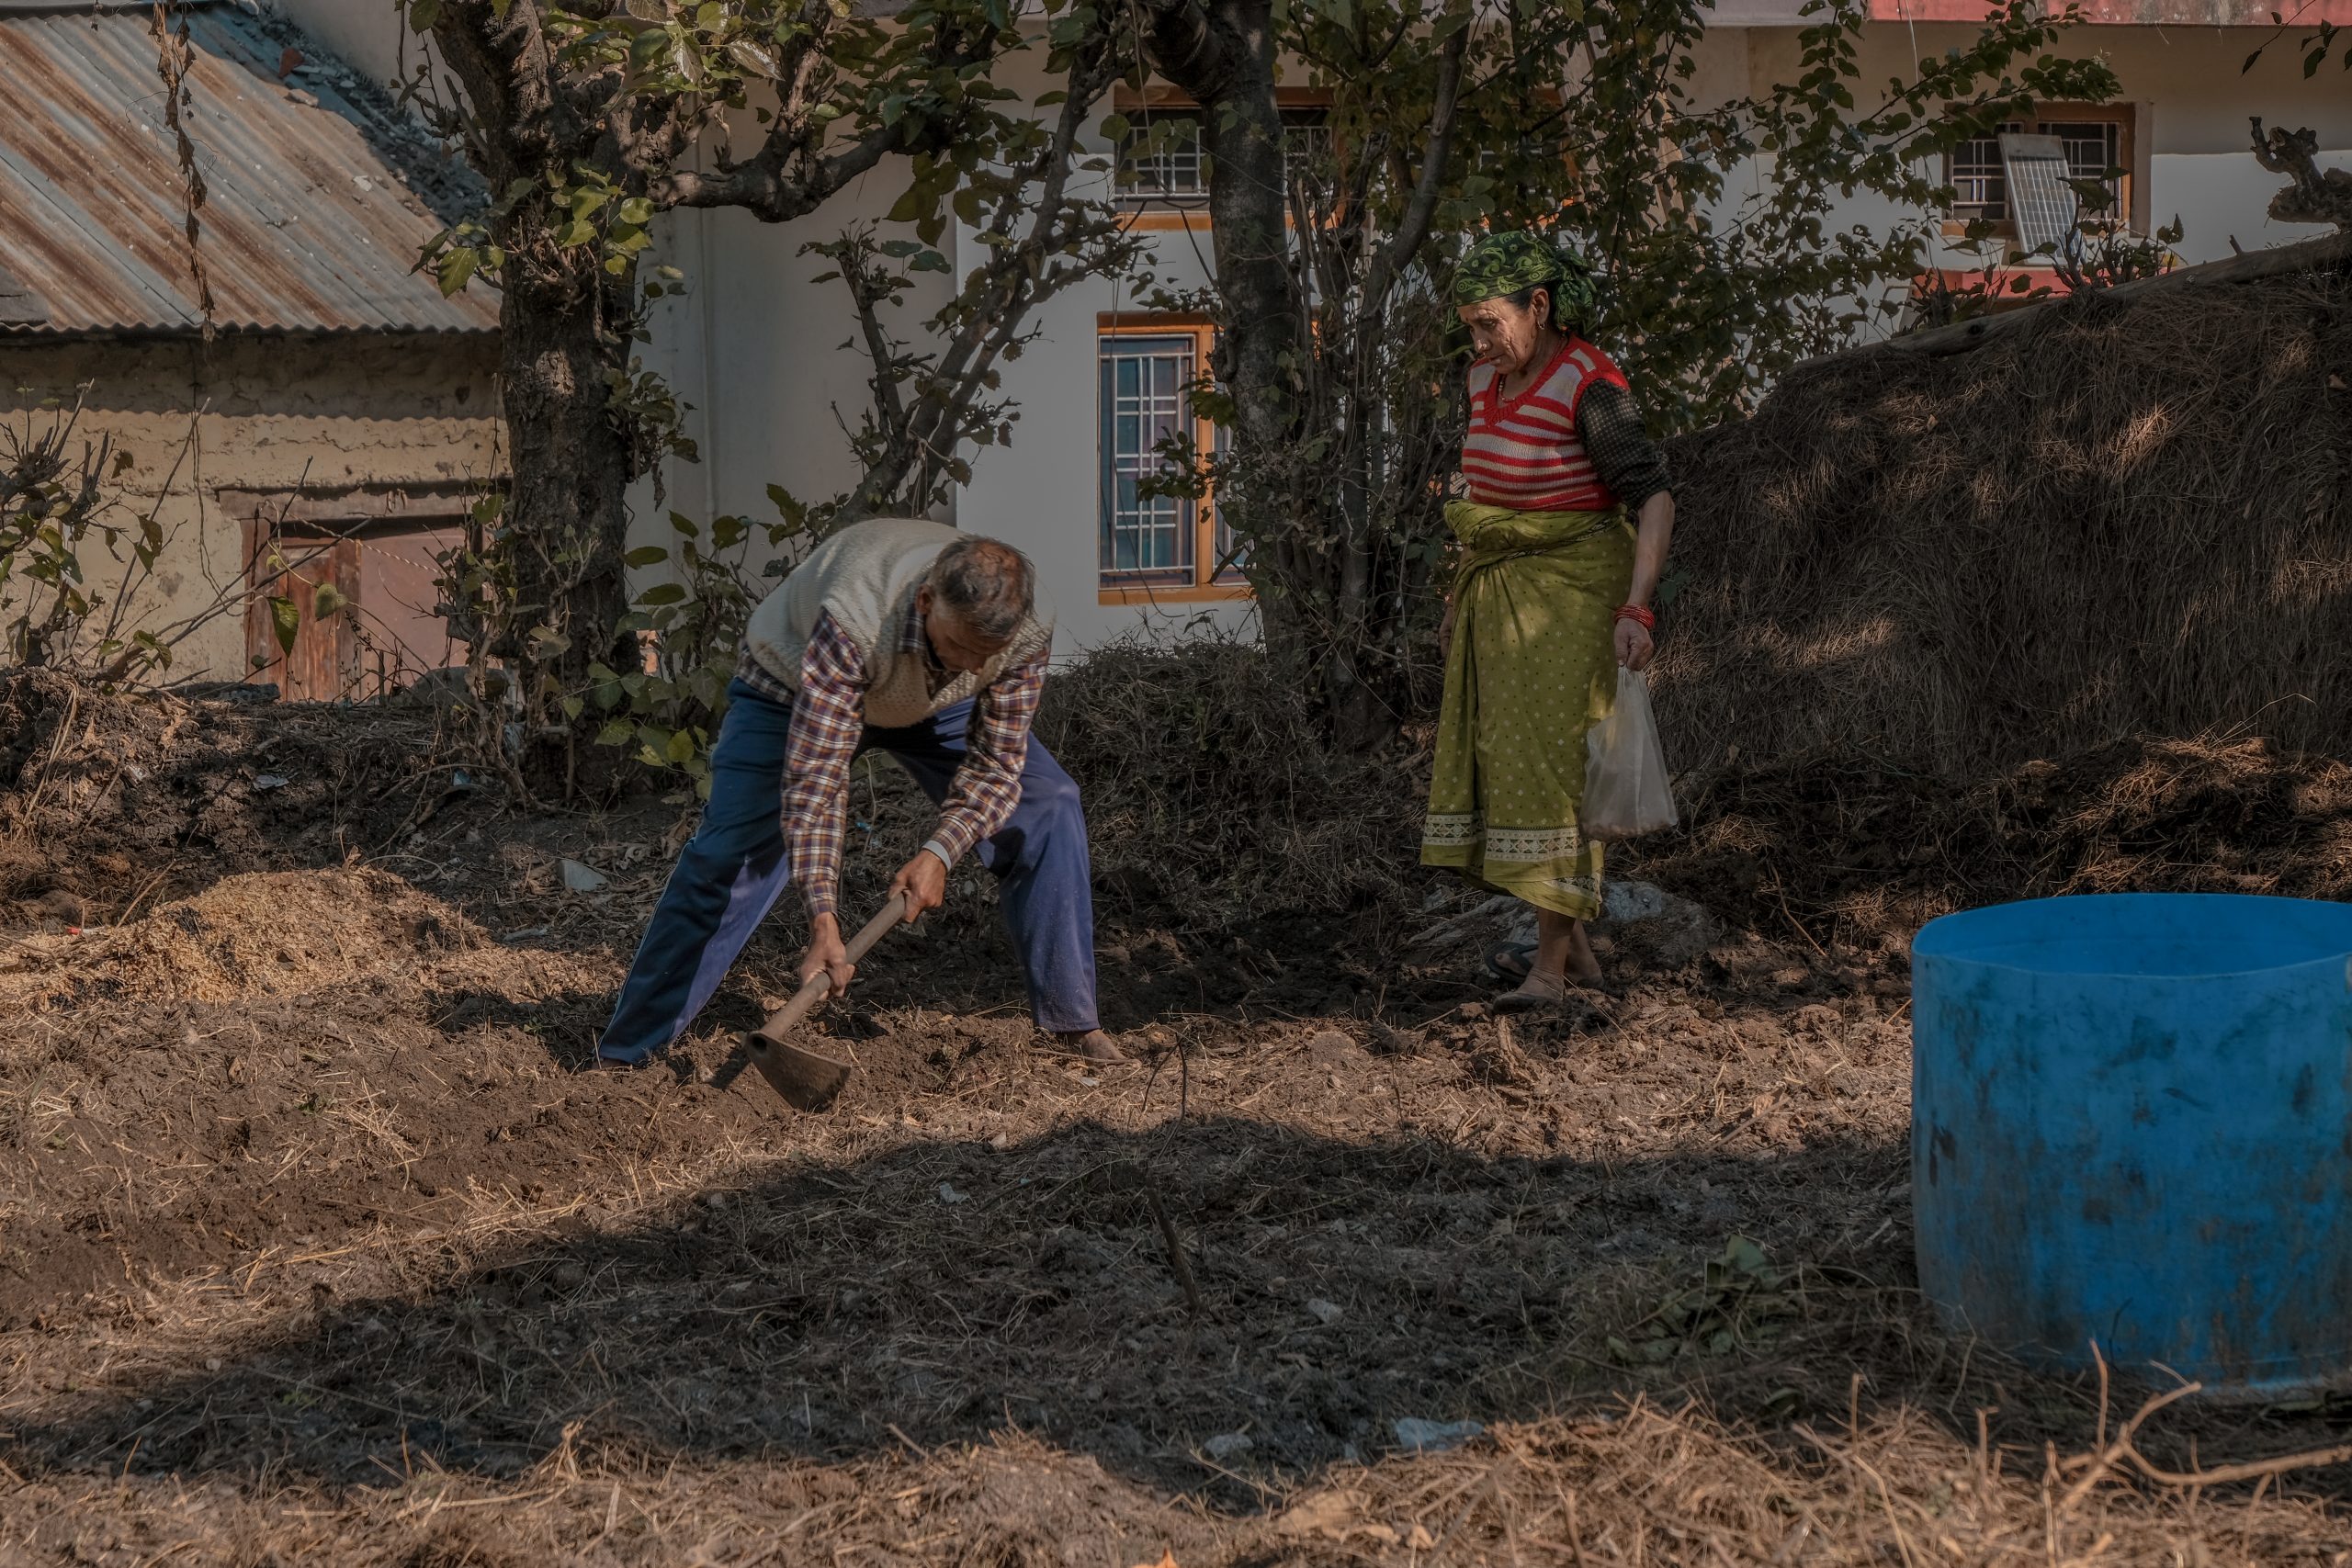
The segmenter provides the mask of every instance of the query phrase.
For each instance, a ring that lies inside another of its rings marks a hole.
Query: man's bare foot
[[[1107,1064],[1123,1063],[1129,1059],[1115,1044],[1105,1032],[1098,1029],[1091,1032],[1057,1032],[1052,1036],[1057,1046],[1065,1052],[1091,1061]]]

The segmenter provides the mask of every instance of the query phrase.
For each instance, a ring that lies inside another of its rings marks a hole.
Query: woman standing
[[[1445,512],[1461,553],[1442,633],[1448,639],[1443,700],[1421,860],[1524,900],[1539,911],[1538,943],[1521,984],[1497,1005],[1520,1010],[1562,1000],[1569,985],[1600,976],[1583,925],[1600,911],[1603,851],[1578,829],[1589,727],[1612,707],[1618,666],[1640,671],[1652,659],[1653,597],[1668,550],[1675,510],[1661,454],[1645,434],[1625,376],[1582,334],[1595,301],[1590,271],[1579,257],[1532,232],[1487,236],[1472,247],[1456,276],[1453,298],[1477,353],[1469,375],[1470,419],[1455,499]]]

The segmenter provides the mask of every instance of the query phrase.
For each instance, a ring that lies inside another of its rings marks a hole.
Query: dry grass
[[[2256,286],[2193,288],[2120,302],[2094,297],[2041,312],[2037,324],[1970,353],[1935,359],[1883,354],[1826,363],[1789,377],[1753,419],[1679,444],[1677,565],[1690,576],[1660,647],[1660,710],[1673,757],[1688,766],[1801,756],[1863,759],[1962,779],[2129,737],[2254,733],[2289,750],[2352,752],[2352,285],[2342,274]]]

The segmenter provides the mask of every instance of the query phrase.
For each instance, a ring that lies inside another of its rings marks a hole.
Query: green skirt
[[[1613,706],[1616,681],[1612,616],[1630,591],[1634,538],[1623,513],[1524,513],[1456,501],[1445,514],[1465,554],[1454,585],[1454,631],[1447,665],[1421,863],[1456,869],[1471,881],[1572,919],[1593,919],[1600,909],[1603,848],[1583,837],[1578,825],[1589,728]]]

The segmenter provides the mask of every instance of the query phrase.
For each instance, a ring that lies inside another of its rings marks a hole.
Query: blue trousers
[[[671,874],[598,1046],[600,1057],[633,1064],[670,1046],[700,1011],[790,878],[780,807],[791,709],[756,694],[739,681],[729,689],[729,705],[711,759],[712,790],[699,826]],[[1024,966],[1034,1015],[1040,1028],[1058,1033],[1098,1028],[1089,852],[1079,787],[1035,738],[1028,747],[1019,805],[1005,826],[978,848],[978,861],[1000,878],[1006,923]],[[865,729],[858,750],[880,750],[896,759],[935,803],[944,799],[965,752],[971,703],[966,701],[910,728]],[[864,918],[845,908],[841,914],[845,937]]]

